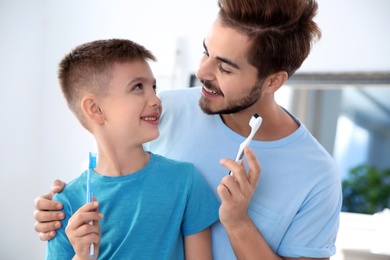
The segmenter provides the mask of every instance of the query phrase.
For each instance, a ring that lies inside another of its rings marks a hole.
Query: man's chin
[[[199,100],[199,105],[202,111],[206,114],[210,115],[214,115],[219,113],[219,111],[215,111],[210,108],[210,105],[207,99],[203,97]]]
[[[254,104],[248,104],[240,106],[234,106],[219,108],[213,108],[212,109],[210,100],[202,96],[199,101],[199,105],[201,109],[204,113],[209,115],[224,114],[232,114],[240,112],[246,109],[252,105]]]

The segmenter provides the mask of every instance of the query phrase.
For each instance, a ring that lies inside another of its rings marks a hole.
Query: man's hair
[[[89,130],[81,108],[81,101],[84,95],[88,93],[94,94],[100,96],[104,96],[108,91],[108,85],[112,77],[112,69],[114,64],[119,63],[132,62],[140,60],[149,60],[156,61],[155,56],[148,50],[142,46],[132,41],[124,39],[110,39],[106,40],[99,40],[90,42],[80,45],[75,48],[63,58],[59,64],[58,77],[63,94],[70,109],[76,116],[82,125]]]
[[[290,78],[302,64],[309,54],[313,43],[321,38],[321,32],[317,25],[313,20],[317,12],[318,6],[315,0],[219,0],[219,16],[224,25],[232,28],[248,36],[251,41],[250,49],[248,50],[247,57],[250,64],[257,68],[258,72],[258,78],[262,79],[278,71],[286,71]]]

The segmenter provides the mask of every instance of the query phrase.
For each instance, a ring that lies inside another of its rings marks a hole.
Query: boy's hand
[[[53,196],[63,190],[65,183],[59,180],[55,180],[53,183],[52,188],[50,192],[44,195],[39,196],[34,200],[35,210],[33,214],[36,221],[34,228],[36,232],[40,233],[39,236],[42,241],[46,241],[52,239],[56,234],[55,230],[61,227],[61,220],[65,218],[64,213],[60,211],[64,205],[58,202],[52,201]]]
[[[90,259],[90,248],[92,242],[94,245],[94,259],[97,259],[99,249],[101,233],[99,221],[103,218],[102,214],[98,212],[98,203],[94,197],[94,201],[86,204],[78,209],[73,216],[69,219],[68,224],[65,231],[75,251],[75,256],[79,259]],[[91,226],[90,221],[94,222]]]

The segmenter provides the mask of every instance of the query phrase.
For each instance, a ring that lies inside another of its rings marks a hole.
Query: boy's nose
[[[159,97],[155,94],[154,95],[150,100],[149,102],[151,106],[161,106],[161,101]]]

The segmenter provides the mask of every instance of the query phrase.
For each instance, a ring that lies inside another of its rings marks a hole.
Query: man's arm
[[[185,255],[185,259],[188,260],[212,260],[211,247],[211,245],[210,228],[207,228],[202,231],[193,235],[187,236],[186,235],[184,239]]]
[[[34,228],[36,232],[40,233],[39,237],[42,241],[46,241],[52,239],[56,234],[56,230],[61,227],[61,220],[65,219],[65,214],[61,210],[64,206],[58,202],[52,201],[53,196],[63,190],[65,183],[59,180],[55,180],[53,183],[52,188],[50,192],[44,195],[39,196],[34,200],[35,210],[33,214],[36,221]]]
[[[248,206],[255,190],[260,176],[261,168],[253,152],[247,148],[245,152],[249,167],[249,172],[247,173],[244,167],[231,160],[225,159],[221,160],[221,164],[233,172],[233,176],[228,175],[224,177],[221,183],[218,187],[218,193],[222,201],[219,211],[220,220],[224,227],[228,235],[231,244],[238,260],[261,259],[271,260],[290,259],[315,259],[319,260],[319,258],[287,258],[278,256],[269,246],[255,225],[247,214]],[[320,258],[323,260],[329,260],[329,258]]]
[[[238,222],[236,226],[231,226],[226,229],[231,243],[237,258],[239,260],[243,259],[247,260],[254,259],[281,260],[279,259],[288,260],[329,260],[329,258],[303,258],[305,257],[297,258],[281,257],[274,253],[260,233],[254,223],[250,220],[249,216],[246,215],[242,222]]]

